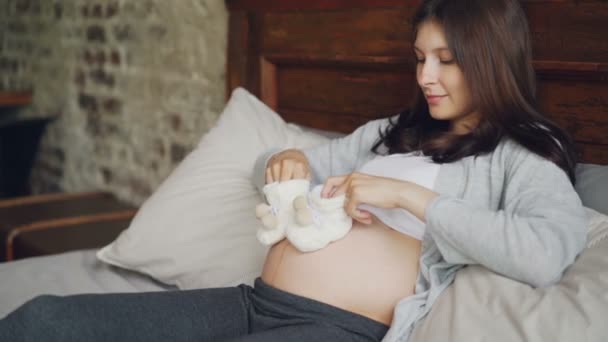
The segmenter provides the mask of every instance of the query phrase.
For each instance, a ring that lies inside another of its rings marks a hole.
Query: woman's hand
[[[269,160],[265,173],[266,183],[268,184],[274,182],[281,182],[293,179],[310,179],[310,169],[308,161],[304,153],[296,149],[289,149],[276,154]]]
[[[365,204],[376,207],[389,209],[398,208],[402,208],[410,212],[421,220],[425,222],[425,212],[426,208],[432,199],[439,195],[438,194],[426,188],[411,182],[354,172],[348,175],[342,176],[329,177],[324,184],[321,194],[323,198],[333,197],[337,195],[345,194],[346,198],[345,205],[345,209],[346,213],[356,220],[365,224],[369,224],[372,222],[371,213],[356,208],[360,204]]]

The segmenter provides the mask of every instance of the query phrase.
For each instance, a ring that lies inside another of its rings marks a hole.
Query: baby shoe
[[[261,203],[256,206],[256,216],[263,224],[259,227],[256,234],[259,241],[263,244],[268,246],[276,243],[285,238],[287,227],[292,224],[294,215],[294,209],[292,204],[295,197],[308,193],[310,185],[310,181],[305,179],[296,179],[287,181],[270,183],[264,186],[263,190],[267,203]]]
[[[321,198],[322,185],[318,185],[313,190],[306,194],[296,197],[293,202],[294,210],[294,224],[288,226],[286,233],[288,240],[299,250],[303,252],[308,252],[320,249],[332,242],[343,238],[350,230],[352,226],[352,218],[345,212],[344,208],[345,194],[330,198]]]

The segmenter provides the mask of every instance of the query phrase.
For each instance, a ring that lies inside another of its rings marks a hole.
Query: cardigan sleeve
[[[379,137],[380,130],[385,128],[389,123],[388,119],[377,119],[369,122],[359,127],[352,133],[346,136],[334,139],[327,143],[302,150],[308,160],[311,169],[312,179],[311,184],[315,185],[323,183],[325,179],[331,176],[347,174],[353,172],[359,165],[362,160],[366,160],[372,152],[370,150]],[[262,153],[257,159],[254,168],[253,177],[253,181],[259,192],[265,186],[265,172],[267,163],[273,155],[284,150],[277,148],[272,148]]]
[[[587,232],[587,224],[583,206],[565,172],[553,163],[536,156],[529,156],[509,167],[503,194],[503,203],[498,210],[490,210],[476,206],[464,200],[442,195],[435,198],[428,206],[426,212],[427,229],[446,261],[455,264],[480,264],[495,272],[536,287],[548,286],[558,281],[566,268],[572,263],[585,245]]]

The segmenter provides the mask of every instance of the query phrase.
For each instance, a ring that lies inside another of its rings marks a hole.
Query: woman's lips
[[[429,105],[435,105],[439,104],[440,101],[448,95],[443,95],[439,96],[435,95],[430,95],[432,96],[427,96],[426,98]]]

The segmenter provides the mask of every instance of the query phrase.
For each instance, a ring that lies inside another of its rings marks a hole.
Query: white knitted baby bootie
[[[294,210],[292,204],[295,197],[308,193],[310,185],[309,180],[303,179],[296,179],[283,182],[276,182],[265,185],[263,189],[268,204],[264,203],[256,205],[256,217],[261,220],[262,226],[257,229],[257,239],[263,244],[268,246],[272,245],[285,238],[287,226],[291,225],[293,221]]]
[[[352,226],[352,218],[345,213],[344,208],[345,195],[342,195],[330,198],[321,198],[322,185],[317,185],[309,194],[296,197],[293,204],[295,209],[294,218],[294,224],[287,227],[286,235],[290,242],[299,250],[303,252],[315,251],[324,247],[328,244],[344,237],[350,230]]]

